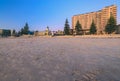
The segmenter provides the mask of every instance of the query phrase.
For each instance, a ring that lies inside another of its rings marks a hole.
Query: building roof
[[[113,6],[117,6],[114,4],[112,5],[103,7],[106,8]]]
[[[75,16],[84,15],[97,12],[101,12],[102,10],[102,9],[97,11],[91,12],[89,12],[81,14],[73,15]],[[106,8],[113,6],[117,6],[115,5],[111,5],[109,6],[103,7]]]
[[[92,13],[95,13],[99,11],[94,11],[96,12],[89,12],[81,14],[73,15],[75,16],[84,15]]]

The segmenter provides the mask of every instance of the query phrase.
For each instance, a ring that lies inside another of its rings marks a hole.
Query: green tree
[[[22,36],[23,34],[28,35],[29,33],[29,27],[27,23],[26,23],[23,29],[22,27],[20,33]]]
[[[29,31],[29,27],[27,22],[24,27],[23,34],[28,35]]]
[[[21,31],[18,31],[17,36],[16,34],[17,37],[21,36]]]
[[[17,35],[16,34],[15,28],[12,33],[13,36]]]
[[[90,34],[95,34],[97,31],[96,26],[93,20],[92,23],[90,27]]]
[[[24,29],[22,28],[21,27],[20,35],[23,35],[24,33]]]
[[[113,33],[114,31],[115,33],[116,27],[116,22],[115,18],[111,15],[109,19],[108,18],[108,22],[105,28],[105,32],[109,34]]]
[[[82,29],[82,27],[80,23],[79,22],[78,20],[75,27],[76,34],[79,35]]]
[[[69,23],[67,18],[65,22],[64,33],[66,35],[70,35],[70,28]]]

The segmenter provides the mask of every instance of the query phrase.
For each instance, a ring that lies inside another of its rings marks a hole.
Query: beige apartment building
[[[84,32],[85,33],[89,32],[90,26],[93,20],[94,20],[95,25],[96,23],[97,30],[97,34],[101,34],[104,33],[105,27],[107,23],[109,18],[110,18],[110,15],[113,15],[116,20],[117,18],[117,6],[115,5],[110,5],[112,6],[107,6],[100,10],[95,12],[86,13],[84,14],[74,15],[72,18],[72,26],[73,30],[75,30],[75,26],[77,21],[79,21],[82,26],[82,28]]]

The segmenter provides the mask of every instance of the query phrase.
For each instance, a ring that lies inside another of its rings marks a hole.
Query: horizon
[[[24,27],[25,23],[27,22],[30,28],[30,30],[34,31],[38,30],[39,31],[45,30],[48,25],[51,31],[52,30],[63,30],[66,18],[67,18],[69,22],[70,28],[72,28],[72,17],[73,15],[87,13],[100,10],[105,7],[108,6],[115,4],[117,7],[117,24],[120,24],[120,1],[114,0],[113,1],[109,0],[103,1],[105,0],[97,1],[93,1],[89,2],[88,0],[81,1],[77,0],[68,1],[70,0],[63,1],[65,0],[58,1],[54,0],[35,0],[37,1],[31,0],[12,0],[14,1],[8,0],[0,0],[0,29],[14,29],[18,31],[19,30],[23,27]]]

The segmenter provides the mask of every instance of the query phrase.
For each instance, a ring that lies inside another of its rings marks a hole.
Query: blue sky
[[[66,17],[67,18],[68,18],[70,26],[72,26],[71,21],[72,16],[78,14],[80,14],[93,11],[97,11],[101,9],[106,6],[113,5],[111,4],[116,4],[118,7],[118,17],[117,21],[119,25],[120,23],[120,0],[0,0],[0,29],[13,29],[20,30],[23,26],[24,28],[25,23],[28,22],[30,29],[31,30],[38,30],[40,31],[45,30],[46,27],[49,26],[51,30],[63,30]]]

